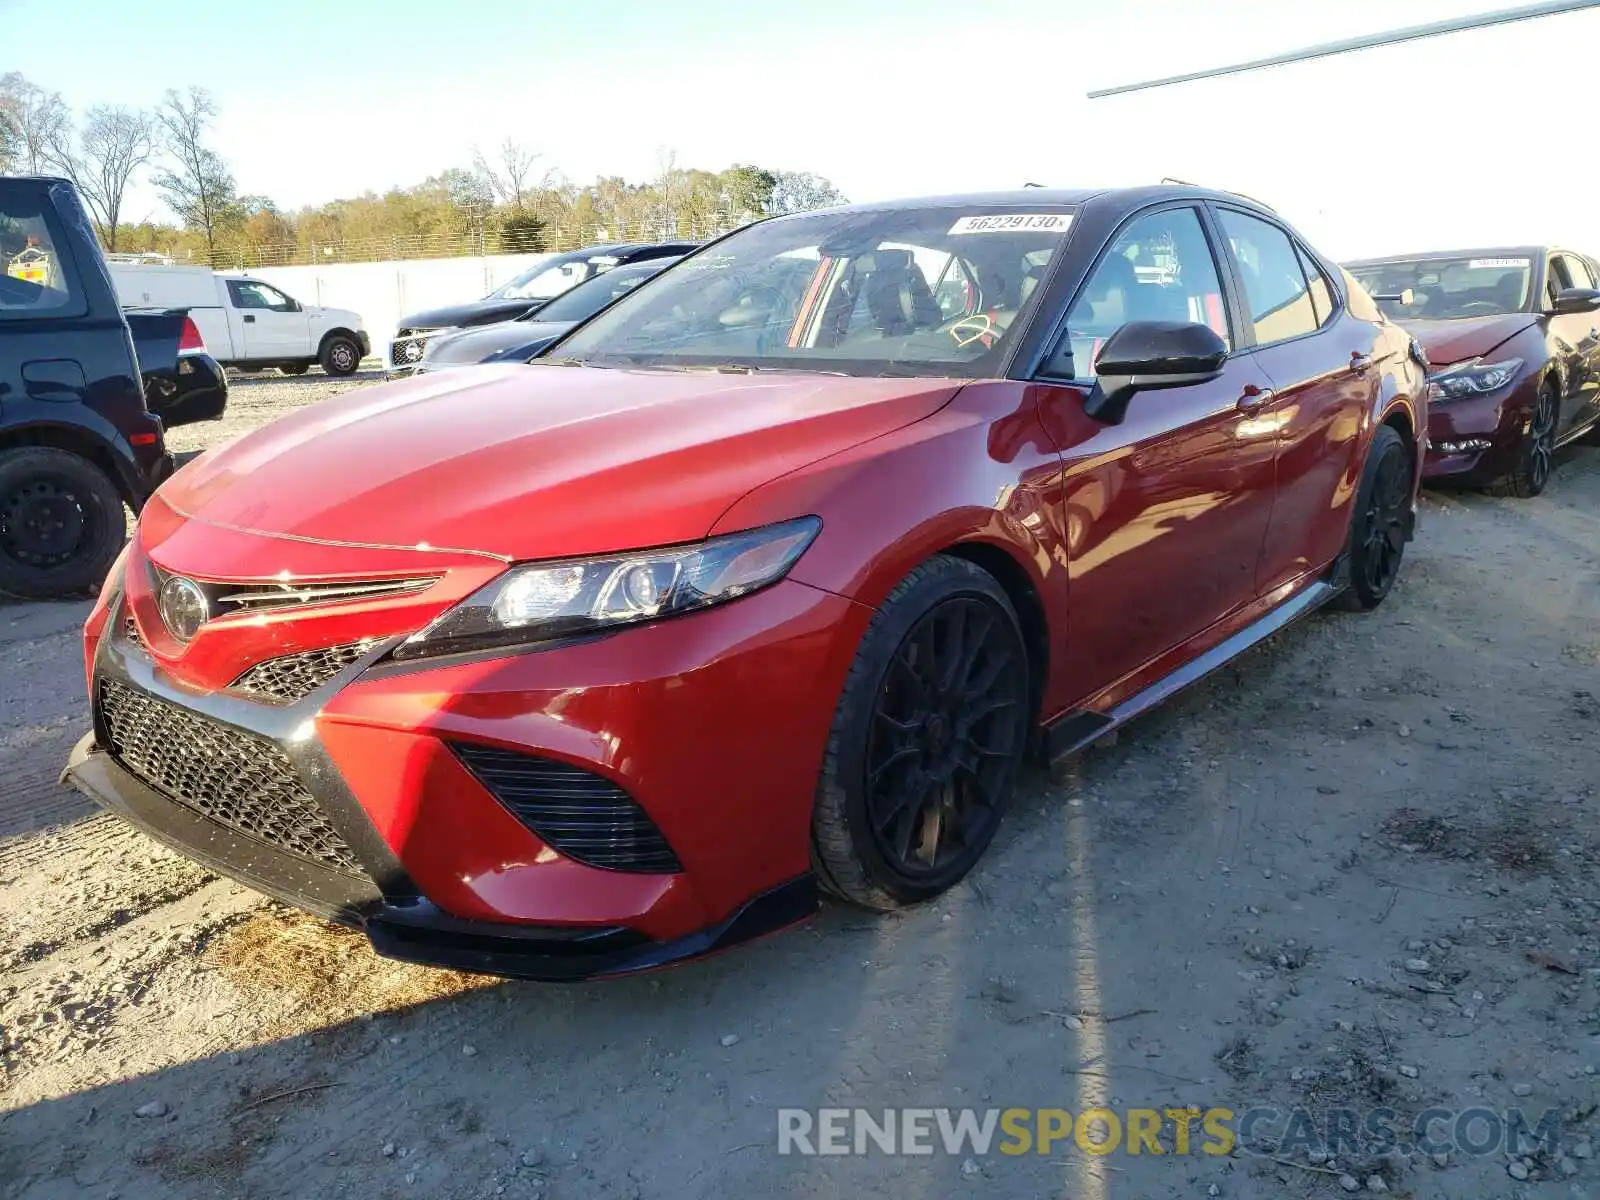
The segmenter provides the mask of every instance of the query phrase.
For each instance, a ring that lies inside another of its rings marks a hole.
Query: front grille
[[[391,342],[391,363],[395,368],[413,367],[421,361],[425,353],[426,343],[431,331],[422,331],[402,330],[397,338]]]
[[[96,705],[114,758],[135,775],[168,796],[224,826],[333,869],[356,875],[363,874],[358,860],[301,783],[290,761],[273,743],[184,710],[112,680],[100,680]]]
[[[230,690],[246,693],[254,698],[277,704],[293,703],[307,695],[371,651],[383,639],[368,639],[360,641],[268,659],[249,668],[230,685]]]
[[[611,780],[567,763],[483,745],[452,742],[451,749],[480,783],[545,843],[563,855],[590,866],[639,873],[676,873],[682,868],[661,833],[636,801]]]

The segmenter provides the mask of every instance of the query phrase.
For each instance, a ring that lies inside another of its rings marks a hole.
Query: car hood
[[[481,300],[416,312],[404,316],[397,324],[397,329],[433,329],[480,325],[513,319],[529,312],[543,302],[523,300]]]
[[[522,346],[530,347],[529,352],[566,332],[574,322],[519,320],[502,322],[438,336],[430,340],[425,359],[427,366],[481,363]]]
[[[328,543],[475,551],[513,560],[593,554],[697,540],[739,497],[780,476],[937,412],[960,390],[963,380],[854,378],[797,374],[736,375],[698,372],[634,371],[516,364],[426,375],[346,394],[300,411],[197,458],[172,477],[159,492],[166,504],[185,517],[243,531]]]
[[[313,308],[308,306],[309,314],[327,324],[347,327],[353,330],[359,330],[363,323],[361,316],[354,311],[335,308],[317,306]]]
[[[1440,320],[1409,320],[1398,322],[1421,343],[1432,366],[1444,366],[1487,354],[1516,334],[1538,322],[1537,314],[1516,313],[1489,316]]]

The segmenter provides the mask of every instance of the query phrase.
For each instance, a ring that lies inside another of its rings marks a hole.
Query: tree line
[[[611,175],[580,186],[545,164],[537,150],[513,138],[490,150],[474,148],[468,161],[415,184],[286,211],[265,195],[240,194],[228,162],[208,144],[219,106],[206,89],[168,90],[153,110],[100,103],[76,115],[60,96],[13,72],[0,75],[0,172],[63,174],[80,190],[106,251],[156,254],[223,267],[563,249],[609,240],[704,238],[757,218],[842,203],[844,196],[818,175],[739,163],[718,172],[680,166],[670,150],[660,153],[655,177],[639,183]],[[175,219],[129,218],[125,202],[136,182],[149,182]]]

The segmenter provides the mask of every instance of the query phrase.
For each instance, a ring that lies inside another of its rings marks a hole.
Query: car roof
[[[1544,246],[1498,246],[1445,251],[1431,251],[1419,253],[1390,255],[1373,258],[1350,260],[1344,265],[1351,267],[1465,258],[1501,258],[1514,256],[1540,258],[1552,248]]]
[[[1038,187],[905,198],[885,201],[842,205],[822,211],[838,213],[855,211],[866,212],[912,208],[959,207],[964,205],[1020,207],[1028,205],[1081,206],[1105,203],[1135,208],[1168,200],[1201,199],[1242,205],[1271,213],[1271,209],[1261,202],[1240,194],[1192,185],[1171,183],[1128,187],[1071,189]]]
[[[65,178],[57,175],[35,174],[25,174],[0,174],[0,180],[7,182],[24,182],[57,184],[70,182]]]

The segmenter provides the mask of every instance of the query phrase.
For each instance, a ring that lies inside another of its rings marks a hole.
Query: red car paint
[[[1554,312],[1554,298],[1563,288],[1558,260],[1570,261],[1593,282],[1600,266],[1581,255],[1547,246],[1400,255],[1348,265],[1353,272],[1379,271],[1394,265],[1514,255],[1530,265],[1528,289],[1520,311],[1449,319],[1405,319],[1397,309],[1397,320],[1421,343],[1433,372],[1478,360],[1489,362],[1519,359],[1523,365],[1509,384],[1489,394],[1433,403],[1429,415],[1429,449],[1424,470],[1426,478],[1471,486],[1489,485],[1510,475],[1524,455],[1542,389],[1556,393],[1558,412],[1551,440],[1556,447],[1576,439],[1600,423],[1600,312]],[[1447,447],[1467,439],[1487,440],[1487,449],[1453,453]]]
[[[85,667],[93,690],[105,655],[127,652],[107,632],[129,619],[162,687],[209,702],[261,660],[355,641],[411,634],[518,562],[675,544],[812,515],[823,530],[782,581],[728,604],[570,644],[370,668],[321,702],[301,736],[320,746],[377,837],[441,918],[492,932],[522,926],[623,927],[660,944],[693,937],[808,872],[810,812],[830,723],[863,631],[890,591],[919,562],[953,549],[989,568],[1017,598],[1033,642],[1039,726],[1134,701],[1329,578],[1349,542],[1355,491],[1376,426],[1392,424],[1412,446],[1425,421],[1422,378],[1404,333],[1352,297],[1317,333],[1235,354],[1211,382],[1137,395],[1119,425],[1087,416],[1088,385],[1026,376],[980,380],[509,367],[422,377],[311,407],[184,467],[146,509],[120,580],[109,584],[85,626]],[[567,859],[532,834],[445,746],[450,741],[534,752],[619,783],[653,819],[683,866],[676,874],[629,874]],[[433,580],[420,590],[386,598],[213,618],[184,645],[163,627],[154,570],[204,581]],[[1050,286],[1069,297],[1093,261],[1097,218],[1085,207],[1082,257]],[[1125,212],[1187,192],[1124,193],[1132,207],[1098,217],[1108,235]]]

